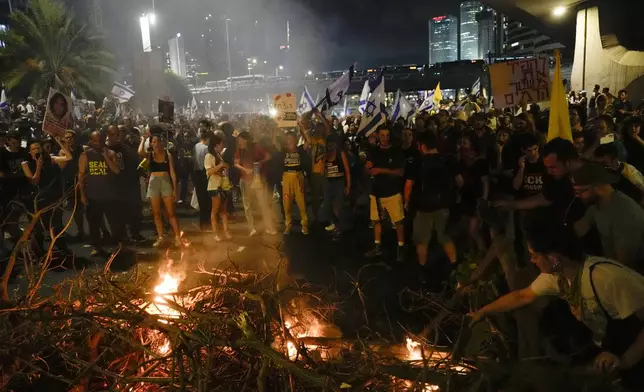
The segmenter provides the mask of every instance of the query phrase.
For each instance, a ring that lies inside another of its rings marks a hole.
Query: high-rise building
[[[504,34],[505,30],[502,23],[504,16],[500,14],[488,7],[484,7],[482,11],[477,14],[476,18],[478,26],[478,51],[480,58],[489,59],[497,56],[502,53],[502,45],[504,41]]]
[[[458,21],[456,17],[452,15],[434,16],[429,22],[429,64],[434,64],[444,62],[458,61]]]
[[[503,54],[507,56],[522,56],[531,55],[543,52],[549,52],[555,49],[562,49],[564,46],[542,33],[525,25],[521,22],[513,20],[506,20],[504,24],[505,30],[505,41],[503,45]]]
[[[473,60],[481,58],[479,54],[479,31],[476,16],[483,8],[481,2],[477,1],[463,1],[460,5],[460,60]]]
[[[186,66],[186,54],[183,37],[178,33],[177,36],[173,38],[168,41],[169,51],[169,58],[170,68],[172,72],[181,77],[185,78],[187,77]]]

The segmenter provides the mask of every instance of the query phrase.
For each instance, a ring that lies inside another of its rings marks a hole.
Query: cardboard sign
[[[541,55],[537,57],[494,64],[489,67],[494,104],[495,108],[502,108],[519,105],[523,103],[535,103],[550,100],[551,84],[549,73],[549,58],[545,55]]]
[[[71,98],[66,96],[57,90],[52,88],[50,88],[42,130],[46,133],[54,137],[63,137],[66,130],[68,130],[72,119],[72,109]]]
[[[167,100],[161,100],[161,98],[158,102],[158,115],[160,123],[165,123],[174,124],[174,106],[175,106],[174,102]]]
[[[276,111],[275,116],[279,128],[293,128],[297,126],[297,115],[296,111],[298,107],[296,101],[295,94],[290,93],[279,95],[275,95],[273,98],[273,106]]]

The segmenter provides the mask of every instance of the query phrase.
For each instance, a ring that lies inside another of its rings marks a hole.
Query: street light
[[[150,25],[155,25],[156,23],[156,14],[154,13],[150,13],[149,15],[148,13],[148,18]]]
[[[311,76],[313,73],[310,69],[307,73],[308,76]]]
[[[252,59],[253,64],[257,64],[257,59],[255,58]]]
[[[556,17],[560,17],[564,15],[566,12],[566,8],[563,6],[558,6],[552,9],[552,15]]]

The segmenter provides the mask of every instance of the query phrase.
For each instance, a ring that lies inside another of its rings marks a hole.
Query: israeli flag
[[[432,93],[427,94],[427,96],[418,109],[419,112],[425,112],[433,110],[435,106],[434,100],[435,96],[435,91],[430,92]]]
[[[223,114],[223,104],[220,104],[218,108],[218,112],[219,114]]]
[[[75,119],[81,119],[82,117],[82,112],[80,107],[77,103],[77,98],[75,95],[73,89],[71,92],[71,98],[73,110],[72,111],[73,114]],[[120,113],[119,107],[120,105],[120,101],[118,105],[117,103],[117,112],[114,116],[119,117]]]
[[[306,86],[305,87],[298,108],[298,113],[300,114],[311,111],[312,110],[314,106],[314,102]]]
[[[112,97],[116,99],[121,103],[127,102],[135,95],[135,91],[128,87],[122,84],[115,82],[112,88],[111,93]]]
[[[348,115],[348,98],[345,94],[344,101],[343,109],[341,117],[344,117]]]
[[[1,93],[0,100],[0,110],[5,110],[9,109],[9,106],[4,88]]]
[[[364,114],[364,111],[366,106],[370,91],[369,80],[366,80],[360,97],[358,109],[361,114]]]
[[[197,107],[197,102],[195,97],[193,94],[192,99],[190,106],[190,116],[191,118],[195,118],[197,113],[198,105]]]
[[[365,108],[358,131],[359,134],[363,132],[367,138],[374,132],[375,132],[380,125],[385,123],[387,114],[384,106],[385,94],[384,78],[382,74],[374,81],[372,85],[375,86],[365,106]]]
[[[473,95],[478,96],[481,92],[481,81],[480,76],[474,83],[471,89],[471,90],[470,94]]]
[[[339,78],[332,83],[326,90],[325,95],[321,101],[319,101],[316,107],[319,107],[326,104],[327,110],[340,103],[344,97],[350,86],[350,84],[354,74],[354,66],[352,65],[347,72],[346,72]]]
[[[409,101],[405,98],[400,89],[398,89],[395,104],[394,102],[393,110],[391,118],[394,122],[400,117],[407,119],[412,112],[413,108]]]

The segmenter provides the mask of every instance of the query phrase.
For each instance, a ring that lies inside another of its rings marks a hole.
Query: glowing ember
[[[308,326],[297,325],[293,326],[293,322],[285,320],[284,325],[291,335],[297,338],[312,337],[324,337],[324,325],[320,323],[317,319],[313,318],[308,324]],[[298,348],[296,342],[291,341],[287,341],[286,346],[288,358],[293,361],[297,359],[298,355]],[[328,359],[329,355],[327,351],[320,349],[318,352],[321,359]],[[320,346],[311,344],[306,344],[305,347],[308,351],[318,350]]]
[[[165,342],[162,346],[157,349],[157,351],[159,354],[164,355],[168,354],[171,350],[170,345],[171,345],[170,340],[166,338]]]
[[[177,293],[180,281],[178,277],[174,276],[169,273],[163,273],[161,282],[154,287],[154,292],[159,295],[154,296],[154,303],[146,309],[149,314],[165,316],[167,318],[176,318],[181,314],[176,310],[168,306],[167,299],[176,302],[176,300],[172,294]]]
[[[418,342],[414,341],[410,338],[406,338],[406,345],[408,352],[408,358],[406,359],[414,361],[421,360],[423,359],[421,349],[421,344]]]

